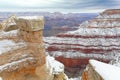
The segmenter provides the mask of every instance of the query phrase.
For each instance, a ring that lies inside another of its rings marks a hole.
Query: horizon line
[[[0,12],[48,12],[52,13],[56,12],[67,13],[100,13],[104,11],[105,10],[107,9],[89,9],[91,10],[87,9],[82,10],[84,9],[0,9]]]

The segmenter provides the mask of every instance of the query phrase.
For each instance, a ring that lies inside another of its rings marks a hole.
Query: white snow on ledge
[[[54,74],[58,74],[62,72],[64,72],[64,65],[61,63],[57,61],[52,57],[48,55],[46,58],[47,67],[50,67],[50,73]]]
[[[28,57],[30,58],[27,58],[16,61],[2,65],[0,67],[0,72],[1,72],[7,69],[10,70],[8,69],[14,67],[12,66],[16,66],[17,67],[13,68],[13,70],[11,69],[11,71],[15,71],[14,70],[20,67],[17,65],[23,62],[32,61],[35,59],[32,57]],[[25,65],[24,64],[24,66],[25,66]]]
[[[120,80],[120,68],[113,65],[108,64],[94,60],[89,60],[89,62],[93,67],[98,74],[105,80]]]
[[[27,45],[23,42],[15,43],[14,41],[10,40],[1,40],[0,43],[0,54],[2,54],[8,51],[13,50],[26,46]]]
[[[0,37],[1,39],[6,37],[10,37],[13,36],[11,37],[18,36],[18,30],[13,30],[8,32],[1,31],[0,33]]]
[[[4,80],[1,78],[0,76],[0,80]]]
[[[38,19],[39,20],[43,20],[45,18],[42,16],[19,16],[21,17],[17,17],[17,19],[21,19],[32,20],[37,20]]]

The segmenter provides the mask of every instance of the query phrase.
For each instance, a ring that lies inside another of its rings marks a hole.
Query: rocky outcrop
[[[120,72],[120,68],[112,65],[108,64],[95,60],[89,60],[89,63],[86,68],[83,72],[82,75],[81,80],[117,80],[115,79],[119,80],[120,78],[119,74]]]
[[[53,57],[47,56],[46,59],[47,63],[47,67],[48,67],[50,71],[49,70],[51,77],[52,75],[52,79],[48,79],[51,80],[68,80],[68,78],[64,72],[64,65],[54,59]]]
[[[1,33],[1,38],[1,43],[4,42],[2,48],[5,49],[6,46],[8,49],[9,50],[1,50],[1,54],[0,57],[2,61],[0,63],[1,67],[0,74],[3,79],[4,80],[26,80],[31,79],[31,80],[35,79],[36,80],[40,80],[40,77],[41,79],[42,80],[46,80],[47,77],[46,72],[46,67],[41,67],[44,66],[46,62],[45,61],[45,53],[43,45],[42,36],[42,31],[44,24],[40,22],[43,22],[43,17],[31,17],[30,19],[26,17],[19,17],[17,18],[16,19],[16,23],[19,28],[19,30],[18,30],[14,33],[11,32],[11,33],[12,34],[16,34],[15,36],[11,35],[12,36],[8,36],[11,34],[5,33],[7,35],[6,39],[5,37],[3,32],[2,31],[3,35]],[[42,77],[38,76],[38,73],[36,72],[37,68],[41,72],[43,72],[44,77]],[[11,38],[9,37],[18,38],[17,42],[13,39],[9,39]],[[38,68],[42,68],[43,69],[40,69]],[[30,29],[33,28],[35,29]],[[4,36],[3,38],[2,37],[3,36]]]
[[[106,10],[98,16],[91,20],[85,22],[81,24],[78,30],[74,31],[70,31],[66,33],[57,34],[57,36],[51,37],[45,37],[44,42],[45,40],[46,45],[46,49],[49,53],[49,54],[53,56],[58,60],[62,62],[67,67],[78,68],[83,67],[83,66],[88,64],[88,60],[91,59],[95,59],[100,60],[106,62],[108,62],[115,58],[110,54],[116,53],[115,54],[120,52],[120,45],[119,41],[120,37],[120,22],[120,9],[109,9],[111,10]]]
[[[6,32],[3,30],[7,27],[4,27],[0,33],[0,60],[1,58],[0,65],[0,75],[3,79],[4,80],[66,80],[66,77],[64,73],[64,65],[53,59],[49,59],[50,57],[47,58],[47,61],[46,59],[45,50],[43,40],[43,33],[42,31],[44,27],[44,19],[43,17],[33,16],[33,17],[28,16],[26,17],[18,17],[14,18],[15,23],[18,28],[17,30],[10,29],[10,31]],[[55,66],[53,65],[57,64],[59,65]],[[53,64],[54,62],[55,64]],[[11,29],[11,26],[10,27]]]
[[[0,23],[0,30],[7,31],[5,32],[18,29],[18,27],[15,22],[16,17],[17,19],[16,15],[11,15],[9,18],[1,22]]]
[[[95,70],[93,66],[90,64],[89,63],[86,69],[86,70],[83,71],[81,80],[104,80]]]

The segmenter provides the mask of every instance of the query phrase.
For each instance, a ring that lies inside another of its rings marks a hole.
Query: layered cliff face
[[[88,64],[88,60],[92,58],[93,59],[102,60],[100,61],[108,62],[111,60],[115,59],[114,58],[112,54],[115,54],[120,52],[120,41],[119,43],[120,35],[120,9],[110,9],[112,10],[107,10],[105,11],[95,18],[89,21],[87,21],[81,24],[78,30],[74,31],[70,31],[66,33],[62,33],[57,35],[58,36],[50,37],[45,37],[44,42],[45,40],[46,45],[46,49],[49,53],[49,54],[53,56],[58,60],[62,62],[67,67],[78,68],[82,67],[87,64]]]

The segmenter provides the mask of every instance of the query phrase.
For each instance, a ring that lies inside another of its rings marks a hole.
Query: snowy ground
[[[94,60],[91,60],[89,61],[90,63],[94,68],[97,73],[105,80],[120,80],[120,68],[113,65],[108,64]]]
[[[80,80],[80,78],[69,78],[71,79],[67,79],[70,80]]]
[[[0,80],[4,80],[1,78],[0,76]]]

